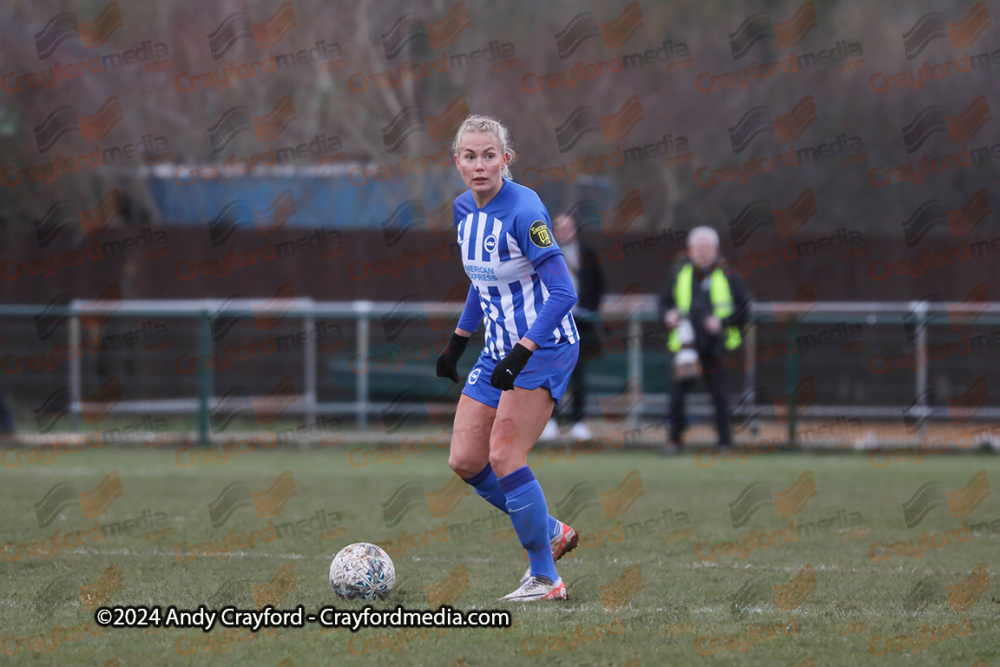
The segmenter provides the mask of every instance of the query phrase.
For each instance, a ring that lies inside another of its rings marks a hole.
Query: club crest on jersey
[[[490,234],[484,241],[484,248],[487,252],[492,254],[496,251],[497,247],[497,236]]]
[[[482,369],[476,368],[471,371],[468,377],[468,384],[471,385],[475,384],[479,377]]]
[[[529,229],[529,235],[533,244],[540,248],[547,248],[553,246],[553,240],[552,235],[547,225],[544,220],[536,220],[531,225]]]

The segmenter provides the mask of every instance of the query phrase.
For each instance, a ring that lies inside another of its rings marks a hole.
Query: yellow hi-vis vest
[[[711,275],[710,292],[710,298],[715,316],[721,320],[733,313],[733,303],[729,283],[722,269],[717,267]],[[694,268],[692,264],[685,264],[678,274],[674,288],[674,303],[682,318],[686,318],[689,314],[692,298],[692,288]],[[724,344],[726,350],[732,350],[740,344],[741,338],[738,328],[734,326],[727,326],[723,331],[725,338]],[[673,353],[679,352],[681,345],[677,330],[675,327],[670,333],[668,340],[668,350]]]

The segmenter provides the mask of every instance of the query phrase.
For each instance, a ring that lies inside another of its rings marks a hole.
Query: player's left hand
[[[523,369],[533,352],[518,342],[508,355],[498,362],[491,376],[491,385],[502,390],[510,390],[514,388],[514,382],[517,376]]]

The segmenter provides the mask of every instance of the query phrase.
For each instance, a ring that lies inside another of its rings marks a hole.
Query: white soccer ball
[[[343,548],[334,556],[330,565],[329,576],[331,587],[339,597],[349,600],[365,600],[386,599],[395,582],[395,571],[393,562],[387,553],[376,545],[362,542],[352,544]]]

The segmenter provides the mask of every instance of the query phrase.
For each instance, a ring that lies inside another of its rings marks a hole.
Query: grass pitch
[[[754,665],[993,664],[1000,659],[1000,495],[988,491],[999,480],[993,458],[980,456],[888,457],[770,454],[739,461],[618,451],[589,454],[556,449],[533,454],[530,460],[555,516],[568,517],[582,536],[580,547],[557,565],[571,596],[566,603],[503,605],[496,599],[514,589],[526,563],[508,520],[452,478],[443,449],[390,456],[389,449],[352,449],[348,446],[310,451],[268,450],[225,457],[175,449],[94,449],[59,456],[54,462],[6,458],[0,487],[2,658],[20,664],[248,664],[581,665],[749,664]],[[460,628],[433,630],[370,628],[355,633],[311,627],[252,633],[230,630],[96,628],[93,608],[99,605],[257,606],[361,608],[335,598],[326,581],[331,554],[356,540],[383,544],[393,556],[398,579],[391,597],[378,607],[510,609],[515,624],[509,629]]]

